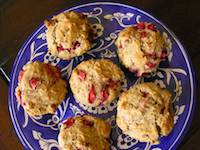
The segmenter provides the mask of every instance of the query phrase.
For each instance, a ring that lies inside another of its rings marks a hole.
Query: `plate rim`
[[[185,121],[181,130],[178,134],[177,137],[169,149],[176,149],[182,142],[191,125],[195,110],[196,104],[196,77],[193,65],[190,57],[188,54],[187,50],[184,45],[182,41],[176,36],[172,30],[156,17],[147,11],[134,6],[129,5],[121,3],[113,2],[93,2],[89,3],[84,3],[79,5],[66,8],[58,11],[48,17],[46,18],[48,18],[61,12],[65,11],[69,11],[73,9],[81,8],[86,6],[101,5],[109,5],[120,6],[132,9],[142,13],[151,18],[159,24],[172,36],[174,40],[177,44],[180,49],[183,56],[185,60],[190,77],[190,85],[194,85],[190,87],[191,92],[190,99],[190,103],[189,110],[192,110],[187,115]],[[38,32],[44,27],[44,23],[40,23],[37,28],[34,29],[29,36],[28,36],[19,50],[15,58],[10,76],[10,80],[8,94],[8,101],[9,113],[16,133],[21,142],[25,149],[26,148],[33,149],[31,143],[27,142],[26,138],[22,137],[23,133],[22,131],[18,131],[21,130],[18,123],[17,125],[15,120],[16,116],[15,119],[13,115],[11,96],[12,87],[11,87],[13,80],[13,74],[17,64],[19,63],[19,59],[24,52],[25,48],[34,36]]]

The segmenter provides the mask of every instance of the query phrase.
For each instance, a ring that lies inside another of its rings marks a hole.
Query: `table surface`
[[[87,0],[83,1],[73,0],[75,1],[65,0],[17,0],[0,0],[0,75],[0,123],[1,121],[0,130],[0,137],[1,149],[6,150],[19,150],[23,148],[14,130],[8,111],[8,87],[9,83],[8,78],[10,74],[14,60],[20,48],[30,33],[46,18],[50,15],[62,9],[81,4],[95,1],[96,0],[90,1]],[[179,38],[185,46],[189,55],[192,60],[195,69],[197,80],[197,98],[200,96],[199,80],[200,78],[200,69],[198,68],[200,61],[200,15],[199,17],[200,9],[200,0],[132,0],[123,1],[124,4],[132,5],[151,13],[154,16],[158,18],[172,30]],[[190,149],[195,150],[199,149],[198,144],[200,137],[200,103],[198,99],[197,100],[196,109],[192,123],[188,132],[182,143],[179,147],[180,150],[186,150]],[[116,0],[112,2],[122,2],[121,0]]]

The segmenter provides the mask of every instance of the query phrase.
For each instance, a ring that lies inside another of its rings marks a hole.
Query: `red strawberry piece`
[[[36,88],[38,85],[40,80],[37,78],[33,78],[35,77],[31,78],[29,81],[29,84],[32,89],[36,89]]]
[[[156,26],[153,24],[149,24],[147,27],[148,29],[153,31],[157,31]]]
[[[88,100],[90,104],[91,102],[91,105],[94,101],[96,97],[96,94],[94,85],[92,85],[89,92],[89,95]]]
[[[83,81],[83,79],[84,81],[86,77],[86,73],[83,71],[79,70],[78,73],[79,78]]]
[[[57,50],[58,52],[63,51],[65,50],[63,46],[57,46]]]
[[[143,31],[145,32],[140,32],[140,37],[143,38],[147,37],[147,32]]]
[[[83,122],[86,126],[93,127],[94,123],[93,121],[85,120],[83,120]]]
[[[18,77],[18,81],[22,81],[20,80],[22,79],[24,74],[24,70],[21,70],[19,73]]]
[[[153,68],[157,65],[155,63],[149,62],[145,64],[150,68]]]
[[[75,41],[73,44],[73,49],[78,49],[76,48],[80,47],[80,42],[79,41]]]
[[[107,100],[109,96],[109,94],[108,89],[103,89],[105,90],[102,90],[100,94],[101,94],[101,99],[103,102]]]
[[[70,118],[66,120],[62,123],[65,124],[67,127],[68,128],[70,127],[74,124],[75,120],[74,118]]]
[[[141,91],[142,95],[142,97],[147,97],[147,95],[150,94],[144,91]]]
[[[138,29],[145,29],[145,23],[143,22],[141,22],[136,25]]]
[[[162,50],[160,57],[162,59],[166,59],[167,57],[167,51],[166,50]]]

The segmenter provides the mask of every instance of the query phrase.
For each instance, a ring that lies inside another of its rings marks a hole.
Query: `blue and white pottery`
[[[51,150],[59,148],[57,140],[60,125],[62,121],[71,116],[87,114],[103,118],[112,125],[111,143],[111,150],[117,150],[121,149],[130,150],[165,150],[176,149],[182,140],[189,127],[194,109],[195,101],[195,80],[194,73],[191,62],[186,53],[185,49],[175,35],[162,23],[157,19],[145,12],[137,8],[123,4],[104,2],[97,2],[77,6],[64,11],[75,11],[87,14],[96,34],[95,40],[92,49],[82,56],[73,59],[69,61],[64,61],[51,55],[47,50],[47,46],[45,34],[46,30],[47,30],[44,24],[40,25],[29,37],[20,50],[15,60],[12,71],[9,89],[9,109],[13,124],[17,134],[21,141],[25,149],[36,150]],[[152,81],[171,90],[173,94],[173,104],[175,112],[174,121],[174,130],[166,137],[161,137],[159,145],[153,145],[149,143],[142,143],[126,135],[122,134],[121,130],[116,126],[115,119],[117,99],[107,106],[100,106],[96,108],[92,107],[87,107],[76,102],[75,101],[71,92],[68,93],[64,101],[59,107],[54,115],[47,115],[35,117],[29,117],[16,100],[15,94],[15,89],[17,85],[17,79],[19,72],[26,63],[35,61],[36,60],[51,64],[60,68],[62,72],[62,76],[68,81],[73,68],[82,61],[91,58],[106,58],[110,59],[117,64],[119,64],[114,43],[118,33],[120,30],[141,21],[146,21],[154,23],[163,34],[168,45],[167,49],[171,50],[167,61],[160,64],[157,72],[148,77],[144,78],[143,77],[137,78],[127,71],[125,71],[127,81],[124,85],[124,89],[128,89],[131,85],[140,83],[146,81]]]

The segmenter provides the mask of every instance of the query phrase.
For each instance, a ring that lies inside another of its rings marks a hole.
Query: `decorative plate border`
[[[176,139],[170,147],[169,149],[175,149],[181,141],[182,140],[181,137],[183,137],[187,131],[191,122],[192,117],[194,110],[194,104],[196,96],[196,95],[195,75],[191,64],[191,60],[188,57],[185,50],[181,44],[178,39],[173,32],[166,27],[163,23],[154,17],[143,11],[137,8],[123,4],[107,2],[94,2],[96,3],[92,3],[80,5],[66,10],[66,11],[70,11],[71,9],[75,9],[87,6],[98,5],[114,5],[126,7],[131,9],[135,9],[137,11],[142,13],[151,18],[158,23],[166,30],[167,30],[172,37],[174,37],[175,42],[177,43],[182,53],[187,65],[188,73],[189,71],[191,93],[190,100],[190,104],[188,113],[184,124]],[[24,136],[19,125],[17,121],[16,114],[14,110],[13,97],[12,98],[9,94],[9,100],[10,98],[9,105],[10,106],[9,109],[11,118],[14,126],[16,130],[16,132],[22,143],[25,147],[30,149],[33,150],[33,148],[31,144],[29,143],[28,142]],[[25,50],[25,49],[34,36],[39,32],[42,27],[43,29],[43,25],[40,25],[28,38],[28,39],[22,47],[15,60],[11,76],[11,80],[12,84],[10,85],[14,85],[14,81],[13,78],[15,77],[16,71],[16,67],[19,63],[19,61],[23,54]],[[9,88],[9,92],[12,93],[14,93],[14,91],[13,87],[10,86]],[[35,134],[37,133],[35,132],[34,132]]]

